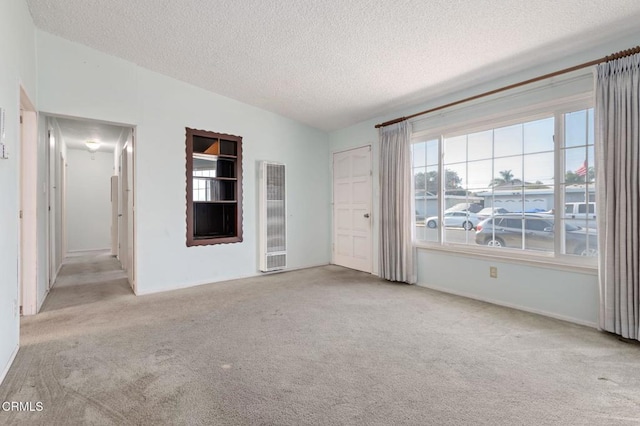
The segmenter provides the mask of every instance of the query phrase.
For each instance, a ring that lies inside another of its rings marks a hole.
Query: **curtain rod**
[[[628,49],[594,60],[540,76],[489,91],[436,107],[406,116],[387,121],[380,124],[376,124],[374,128],[379,128],[387,126],[411,119],[420,116],[474,100],[515,88],[543,80],[574,71],[591,66],[629,56],[640,52],[640,46]]]

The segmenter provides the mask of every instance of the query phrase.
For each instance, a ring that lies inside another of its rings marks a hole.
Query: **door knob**
[[[370,217],[369,213],[368,213],[364,214],[365,219],[366,218],[369,218]]]

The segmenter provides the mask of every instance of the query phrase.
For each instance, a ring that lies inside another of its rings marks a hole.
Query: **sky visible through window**
[[[444,168],[454,172],[459,179],[455,186],[469,190],[485,190],[496,186],[494,179],[504,179],[502,172],[509,172],[506,180],[515,184],[536,185],[553,185],[555,180],[554,171],[554,117],[548,117],[533,121],[459,136],[444,138]],[[594,162],[593,137],[593,109],[588,109],[565,114],[565,139],[564,144],[565,172],[578,173],[582,166],[593,167]],[[416,173],[425,173],[433,179],[438,170],[438,141],[435,139],[413,145],[413,166]],[[445,189],[456,189],[448,184]]]

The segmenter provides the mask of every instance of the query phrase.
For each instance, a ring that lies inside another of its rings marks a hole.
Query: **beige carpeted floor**
[[[585,327],[420,288],[384,282],[370,275],[334,266],[329,266],[197,287],[135,298],[118,268],[116,260],[108,256],[74,259],[64,266],[60,280],[46,301],[41,314],[22,320],[21,349],[0,390],[0,401],[42,401],[44,411],[28,413],[0,412],[0,424],[74,425],[79,424],[124,424],[403,425],[574,425],[640,425],[640,346]]]

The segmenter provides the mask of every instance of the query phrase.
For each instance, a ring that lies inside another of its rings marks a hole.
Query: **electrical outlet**
[[[497,268],[498,267],[492,266],[490,268],[490,277],[492,278],[496,278],[498,277],[498,273]]]

